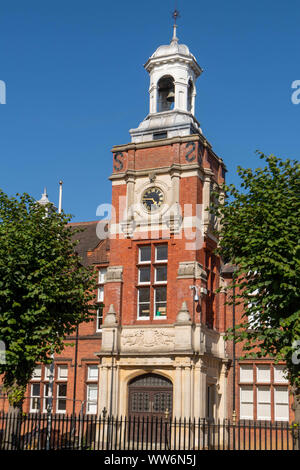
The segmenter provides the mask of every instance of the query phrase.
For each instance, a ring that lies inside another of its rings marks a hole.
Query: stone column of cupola
[[[151,85],[149,89],[150,98],[149,109],[150,114],[153,114],[157,112],[157,86],[155,85]]]
[[[193,85],[192,99],[191,104],[191,109],[190,111],[193,116],[195,116],[195,107],[196,93],[197,95],[195,85]]]
[[[176,80],[175,83],[175,94],[174,109],[187,112],[187,85],[186,83],[182,81]]]

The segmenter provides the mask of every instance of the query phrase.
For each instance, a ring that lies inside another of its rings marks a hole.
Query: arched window
[[[173,77],[169,76],[163,76],[158,82],[158,112],[161,112],[170,110],[174,108],[175,94],[175,88],[174,81]]]

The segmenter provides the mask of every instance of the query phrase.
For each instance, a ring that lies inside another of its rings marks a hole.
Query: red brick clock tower
[[[175,27],[170,45],[160,46],[144,65],[150,76],[150,105],[149,114],[136,129],[130,129],[131,143],[113,147],[112,200],[113,211],[110,227],[110,264],[107,270],[105,288],[106,305],[104,315],[101,350],[98,354],[100,359],[98,413],[105,408],[112,415],[161,416],[167,409],[173,417],[202,418],[209,416],[217,418],[225,417],[226,364],[227,360],[222,333],[224,321],[218,299],[213,293],[220,284],[220,262],[213,252],[217,241],[213,234],[214,222],[208,212],[212,190],[217,189],[224,180],[225,168],[222,160],[216,155],[203,135],[195,115],[196,81],[202,70],[187,46],[179,43]]]

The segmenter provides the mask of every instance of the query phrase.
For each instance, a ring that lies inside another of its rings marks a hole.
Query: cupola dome
[[[185,44],[180,44],[176,34],[177,25],[175,23],[173,31],[173,36],[169,45],[160,45],[148,60],[144,66],[150,76],[150,85],[149,89],[150,99],[148,116],[141,122],[138,128],[130,130],[132,141],[136,143],[179,136],[184,136],[202,132],[200,126],[195,117],[195,113],[196,81],[202,72],[201,68],[193,55]]]

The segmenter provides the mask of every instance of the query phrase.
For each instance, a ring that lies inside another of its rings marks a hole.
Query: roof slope
[[[70,223],[69,226],[82,229],[82,231],[73,235],[73,240],[78,240],[79,242],[75,250],[82,259],[82,263],[85,265],[89,265],[99,263],[108,263],[109,239],[104,237],[99,239],[99,234],[105,233],[105,229],[109,221],[105,220],[103,221],[82,222],[76,223]],[[103,225],[99,228],[98,224]]]

